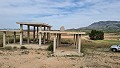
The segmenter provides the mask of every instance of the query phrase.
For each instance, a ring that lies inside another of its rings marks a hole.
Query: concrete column
[[[41,46],[41,42],[42,44],[41,39],[42,34],[40,33],[39,34],[39,46]],[[42,26],[40,26],[39,28],[39,32],[40,31],[42,30]]]
[[[33,26],[33,39],[35,39],[35,26]]]
[[[14,32],[14,43],[16,43],[16,32]]]
[[[20,24],[20,45],[24,44],[23,43],[23,26],[24,25]]]
[[[6,32],[3,32],[3,47],[5,47],[6,43]]]
[[[76,34],[76,44],[75,42],[76,46],[76,49],[78,49],[78,34]]]
[[[45,44],[46,37],[46,33],[44,33],[43,40],[43,44]],[[46,28],[44,26],[44,32]]]
[[[56,50],[56,33],[54,36],[53,48],[53,51],[55,54]]]
[[[52,34],[48,33],[48,40],[50,40],[50,35]],[[51,27],[49,27],[49,32],[51,29]]]
[[[76,46],[76,35],[74,33],[74,39],[73,37],[74,42],[74,46]]]
[[[59,46],[61,43],[61,34],[59,34]]]
[[[49,40],[49,33],[47,33],[47,43]],[[47,27],[47,31],[49,31],[49,27]]]
[[[33,44],[35,41],[35,26],[33,26]]]
[[[81,53],[81,35],[78,35],[78,53]]]
[[[28,36],[27,41],[29,45],[30,42],[30,27],[31,26],[27,25],[28,29],[27,36]]]
[[[41,41],[41,36],[42,36],[40,32],[39,35],[39,45],[40,47],[42,42]]]
[[[57,42],[56,47],[60,46],[59,45],[59,34],[57,34]]]
[[[37,40],[38,38],[38,31],[39,31],[37,26]]]

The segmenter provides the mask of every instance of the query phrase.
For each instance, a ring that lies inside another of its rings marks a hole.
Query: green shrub
[[[21,46],[20,49],[28,49],[24,46]]]
[[[104,38],[104,32],[102,31],[92,30],[90,34],[89,32],[89,36],[91,40],[103,40]]]
[[[14,39],[9,39],[9,43],[13,43],[14,41]]]
[[[73,44],[73,40],[71,39],[62,39],[61,42],[61,44]]]
[[[17,49],[16,45],[15,47],[14,45],[13,49]]]
[[[53,44],[52,44],[46,49],[49,51],[53,52]]]
[[[5,49],[8,50],[12,50],[12,47],[10,46],[6,46]]]

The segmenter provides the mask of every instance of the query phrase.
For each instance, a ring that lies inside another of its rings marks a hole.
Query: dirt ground
[[[0,50],[0,68],[120,68],[120,52],[116,52],[116,53],[109,51],[109,48],[107,48],[107,49],[103,47],[101,48],[96,48],[92,49],[88,47],[83,49],[82,48],[84,55],[85,56],[77,57],[79,56],[75,56],[67,57],[69,56],[61,57],[55,57],[50,55],[50,52],[49,52],[45,50],[34,49],[20,50],[21,49],[13,50]],[[70,37],[64,36],[61,38],[73,38],[73,36],[68,36]],[[89,39],[83,38],[87,40]]]
[[[95,50],[91,49],[85,49],[84,56],[82,57],[59,57],[49,56],[50,52],[49,52],[45,50],[32,49],[30,50],[18,50],[20,49],[12,51],[6,50],[0,50],[0,68],[119,68],[120,66],[120,53],[114,53],[109,51],[109,49],[101,49],[99,48]]]

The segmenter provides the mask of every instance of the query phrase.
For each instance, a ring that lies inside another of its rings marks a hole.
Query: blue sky
[[[110,20],[119,21],[120,19],[120,0],[0,0],[0,28],[19,28],[19,26],[15,23],[18,22],[40,22],[47,23],[53,26],[53,29],[59,29],[60,26],[65,26],[66,29],[72,28],[76,28],[83,27],[87,26],[94,22],[101,21],[105,21]]]

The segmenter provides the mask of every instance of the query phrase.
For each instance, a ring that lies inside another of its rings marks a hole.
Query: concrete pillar
[[[59,34],[59,46],[61,43],[61,34]]]
[[[59,34],[57,34],[57,39],[56,43],[57,41],[56,47],[60,46],[59,45]]]
[[[42,36],[40,32],[39,35],[39,45],[40,47],[42,42],[41,41],[41,36]]]
[[[35,39],[35,26],[33,26],[33,39]]]
[[[24,44],[23,43],[23,26],[24,25],[20,24],[20,45]]]
[[[78,35],[78,53],[81,53],[81,35]]]
[[[45,44],[46,40],[46,33],[44,33],[43,40],[43,44]],[[46,30],[45,26],[44,28],[44,32]]]
[[[14,32],[14,43],[16,43],[16,32]]]
[[[73,37],[74,42],[74,46],[76,46],[76,35],[74,33],[74,39]]]
[[[39,31],[37,26],[37,40],[38,38],[38,31]]]
[[[33,26],[33,43],[35,43],[35,26]]]
[[[48,40],[50,40],[50,35],[52,34],[48,33]],[[50,32],[51,28],[51,27],[48,27]]]
[[[76,49],[78,49],[78,34],[76,34],[76,39],[75,43],[76,45]]]
[[[6,32],[3,32],[3,47],[5,47],[6,43]]]
[[[41,42],[42,44],[41,39],[42,33],[39,33],[39,46],[41,46]],[[40,32],[42,30],[42,26],[40,26],[39,29]]]
[[[49,40],[49,33],[47,33],[47,43]],[[49,31],[49,27],[47,27],[47,31]]]
[[[31,26],[27,25],[28,29],[27,36],[28,36],[27,39],[28,45],[30,42],[30,27]]]
[[[56,33],[54,36],[53,48],[53,51],[55,54],[56,50]]]

